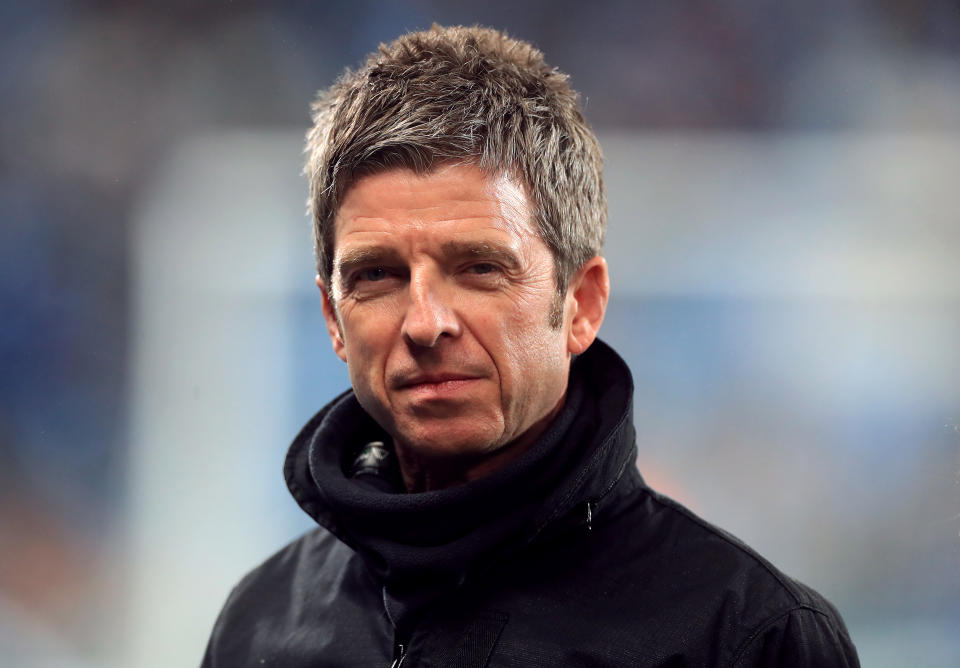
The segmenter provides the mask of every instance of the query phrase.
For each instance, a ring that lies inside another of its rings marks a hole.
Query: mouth
[[[472,395],[472,390],[481,377],[474,374],[459,372],[434,372],[416,374],[400,379],[395,386],[397,390],[416,402],[457,401],[465,400]]]
[[[436,387],[437,388],[448,387],[452,388],[472,381],[479,380],[477,376],[459,373],[432,373],[417,375],[404,379],[396,385],[401,389],[426,388]]]

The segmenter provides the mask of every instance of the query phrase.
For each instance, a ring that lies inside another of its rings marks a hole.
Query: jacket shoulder
[[[679,567],[689,572],[705,572],[714,576],[715,593],[723,601],[718,612],[726,618],[719,624],[733,631],[721,665],[739,666],[859,666],[856,653],[843,619],[835,607],[816,590],[784,573],[740,539],[704,519],[675,500],[648,488],[647,504],[655,525],[659,520],[665,525],[664,534],[672,536]]]
[[[766,595],[775,597],[777,605],[790,607],[797,606],[818,608],[835,615],[836,609],[817,591],[785,574],[759,553],[736,536],[701,517],[677,501],[650,488],[646,488],[648,499],[648,508],[654,523],[661,522],[672,528],[676,551],[690,554],[693,559],[716,561],[742,570],[754,586],[763,584]]]
[[[343,637],[333,631],[340,627],[371,627],[375,630],[383,627],[376,612],[380,606],[372,577],[355,552],[325,529],[318,527],[292,541],[242,578],[230,594],[213,628],[203,662],[204,668],[262,665],[308,665],[300,660],[340,651],[335,645],[343,642]],[[316,628],[328,629],[329,633],[315,633]]]
[[[325,528],[316,527],[291,541],[245,575],[237,584],[231,594],[231,598],[244,596],[257,590],[265,585],[272,586],[278,582],[294,579],[305,569],[314,572],[327,566],[337,566],[354,554]]]

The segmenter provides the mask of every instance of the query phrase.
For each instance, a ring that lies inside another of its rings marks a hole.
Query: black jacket
[[[778,666],[840,667],[860,665],[838,611],[816,592],[784,575],[745,545],[645,485],[635,465],[631,375],[622,360],[599,340],[574,363],[565,408],[539,441],[519,459],[488,477],[451,489],[414,494],[377,490],[345,474],[362,444],[385,437],[349,392],[337,398],[306,425],[291,447],[284,467],[288,486],[297,501],[321,526],[290,544],[243,579],[230,596],[214,628],[203,664],[207,668],[357,666],[385,668],[402,656],[402,668],[427,667],[581,666],[585,667]]]

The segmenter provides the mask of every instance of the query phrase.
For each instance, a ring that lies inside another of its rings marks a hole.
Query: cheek
[[[504,318],[499,324],[502,352],[506,364],[504,393],[508,395],[505,400],[518,402],[536,401],[539,394],[550,393],[556,369],[562,368],[564,351],[562,331],[549,326],[549,313],[551,299],[542,299],[518,302],[508,318]]]
[[[341,316],[348,367],[355,387],[359,385],[369,386],[380,384],[385,373],[386,363],[398,335],[399,327],[398,317],[399,309],[397,305],[389,302],[379,302],[375,304],[353,304],[350,309],[344,309]]]
[[[352,302],[349,307],[341,309],[341,321],[344,332],[345,341],[358,347],[377,348],[383,346],[383,340],[399,327],[402,316],[399,300],[393,299],[378,299],[370,302]]]

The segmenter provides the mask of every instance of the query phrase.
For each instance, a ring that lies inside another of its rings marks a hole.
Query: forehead
[[[334,236],[337,247],[359,234],[392,231],[428,236],[447,230],[463,232],[471,231],[496,230],[516,237],[518,241],[537,234],[533,222],[532,209],[527,190],[520,180],[506,174],[488,175],[474,164],[444,166],[423,174],[402,168],[390,169],[361,177],[346,192],[334,221]]]

